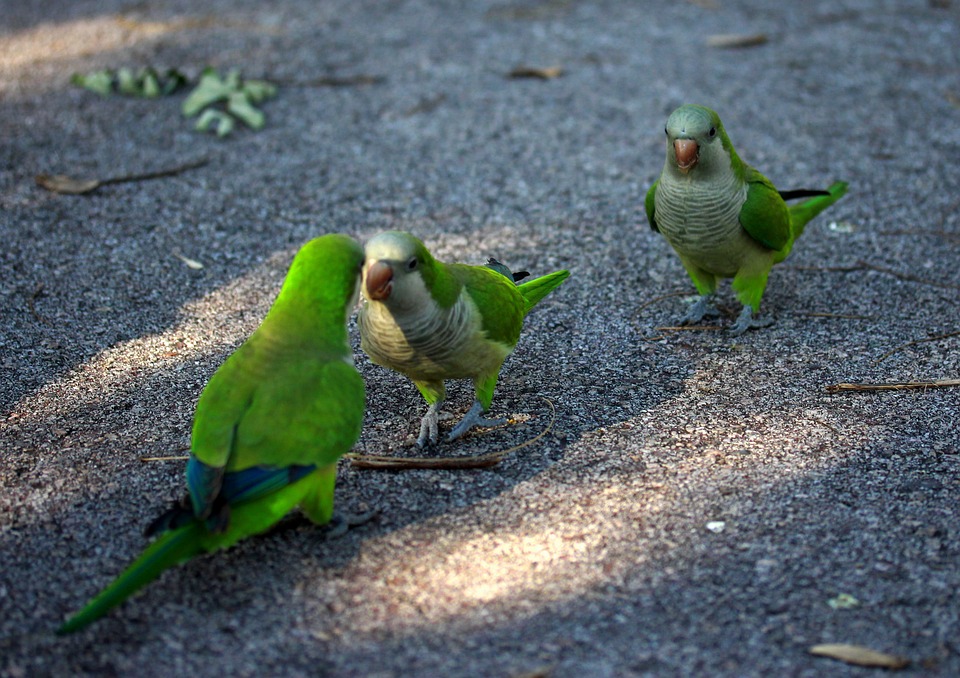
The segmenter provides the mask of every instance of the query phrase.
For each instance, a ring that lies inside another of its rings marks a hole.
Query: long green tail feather
[[[540,301],[563,282],[571,274],[566,270],[560,270],[519,284],[518,287],[526,302],[525,315]]]
[[[795,242],[802,234],[807,223],[815,217],[822,211],[834,203],[846,193],[848,184],[842,181],[838,181],[831,185],[827,190],[826,194],[816,196],[797,204],[788,207],[790,216],[792,236],[785,247],[774,254],[774,264],[785,260],[790,253]]]
[[[146,548],[142,554],[115,580],[105,589],[94,598],[81,610],[62,625],[56,632],[60,635],[75,632],[96,620],[121,603],[138,590],[158,577],[163,571],[200,553],[205,549],[201,546],[200,535],[202,530],[201,523],[192,523],[179,529],[163,534]]]
[[[825,209],[834,203],[847,192],[848,183],[839,181],[832,184],[827,190],[829,194],[811,198],[800,203],[789,207],[794,241],[802,234],[805,225]]]

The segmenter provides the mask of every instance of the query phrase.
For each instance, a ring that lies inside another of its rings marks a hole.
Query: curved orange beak
[[[677,165],[681,172],[686,173],[696,165],[699,155],[699,147],[695,140],[689,139],[678,139],[674,141],[674,147],[677,160]]]
[[[393,270],[390,265],[382,261],[375,261],[367,268],[365,280],[365,289],[366,297],[372,301],[384,301],[389,297],[392,291],[393,283]]]

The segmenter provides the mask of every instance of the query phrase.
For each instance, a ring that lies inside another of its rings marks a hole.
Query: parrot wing
[[[740,211],[740,224],[753,239],[773,250],[782,250],[791,240],[790,215],[786,205],[771,181],[751,167],[747,167],[745,179],[747,183],[747,198]]]
[[[651,229],[658,232],[660,231],[655,219],[655,201],[657,188],[659,183],[659,179],[652,184],[645,197],[645,209],[647,218]]]
[[[453,264],[448,267],[452,274],[462,285],[480,313],[482,328],[490,340],[512,347],[516,345],[522,328],[524,312],[524,301],[516,285],[501,274],[484,266],[473,266],[462,264]]]

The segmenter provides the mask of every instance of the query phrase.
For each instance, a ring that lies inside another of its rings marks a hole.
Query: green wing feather
[[[362,378],[353,366],[341,360],[301,359],[283,361],[272,379],[261,381],[236,431],[235,447],[226,468],[231,471],[257,466],[282,467],[311,464],[321,466],[334,463],[344,451],[348,450],[359,436],[363,415],[362,409],[355,406],[364,399],[364,386]]]
[[[740,211],[740,224],[751,237],[772,250],[780,250],[792,243],[792,237],[789,210],[772,182],[752,167],[748,167],[745,176],[748,188],[746,200]]]
[[[525,313],[524,299],[517,285],[499,273],[484,266],[474,266],[462,264],[451,264],[447,266],[452,275],[463,285],[481,314],[482,327],[489,339],[513,347],[519,338]]]
[[[659,228],[655,219],[655,198],[657,189],[659,182],[659,178],[651,186],[646,195],[645,200],[645,208],[647,219],[652,230],[659,232]]]

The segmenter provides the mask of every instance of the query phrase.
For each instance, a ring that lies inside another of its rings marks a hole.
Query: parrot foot
[[[759,319],[753,318],[752,308],[748,305],[743,307],[743,309],[734,325],[728,330],[732,336],[739,336],[748,330],[752,329],[768,327],[773,324],[773,318]]]
[[[370,521],[381,512],[376,508],[360,514],[345,514],[336,512],[328,523],[322,527],[325,531],[325,539],[330,540],[338,539],[342,537],[348,532],[350,528],[363,525]]]
[[[680,325],[688,325],[697,323],[706,316],[720,316],[720,311],[715,307],[713,295],[701,295],[690,307],[687,312],[680,321]]]
[[[501,425],[507,423],[507,419],[490,419],[482,417],[483,406],[479,401],[475,401],[471,408],[459,423],[455,426],[446,439],[449,442],[458,438],[475,426],[489,427]]]
[[[439,414],[439,408],[443,401],[441,400],[430,405],[427,412],[423,417],[421,421],[419,436],[416,443],[418,447],[422,448],[429,443],[434,444],[437,442],[439,434],[438,428]]]

